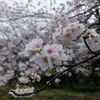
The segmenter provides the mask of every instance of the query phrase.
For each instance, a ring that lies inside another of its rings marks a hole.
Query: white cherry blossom
[[[22,83],[26,84],[29,83],[30,79],[29,81],[29,78],[24,76],[24,77],[17,78],[19,79],[17,80],[21,83]]]
[[[61,65],[62,63],[62,61],[67,61],[68,59],[68,58],[64,52],[63,47],[61,45],[55,44],[50,44],[52,45],[49,44],[45,45],[39,55],[38,53],[36,56],[32,56],[30,60],[32,63],[32,61],[39,65],[41,68],[41,69],[45,71],[46,70],[49,68],[51,69],[55,66],[53,65]]]
[[[29,56],[34,55],[41,49],[43,42],[43,40],[41,39],[34,39],[30,42],[29,43],[28,45],[27,43],[25,50],[24,51],[26,56]]]

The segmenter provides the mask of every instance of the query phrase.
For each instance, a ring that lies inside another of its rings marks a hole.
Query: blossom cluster
[[[9,80],[13,78],[14,74],[14,71],[12,70],[7,70],[7,72],[3,73],[3,68],[1,66],[0,73],[0,87],[2,85],[6,85],[4,84],[8,83]]]
[[[43,43],[43,40],[41,39],[33,39],[30,43],[26,45],[26,47],[24,51],[24,53],[26,56],[30,56],[30,57],[29,61],[37,65],[41,68],[42,71],[46,71],[47,69],[51,69],[55,66],[53,65],[61,65],[62,63],[62,61],[67,61],[68,57],[67,57],[63,48],[62,45],[56,44],[57,43],[49,44],[44,45]]]
[[[16,97],[31,97],[33,94],[35,88],[34,87],[22,88],[17,87],[17,88],[10,91],[9,94],[10,94],[16,98]],[[17,95],[16,96],[16,94],[17,94]],[[18,96],[18,95],[19,95],[20,96]]]
[[[78,37],[76,36],[80,36],[78,35],[83,32],[85,28],[84,24],[82,24],[77,21],[75,22],[73,22],[69,24],[65,27],[63,29],[61,33],[57,32],[56,31],[53,35],[53,39],[56,43],[56,41],[60,41],[65,47],[68,47],[72,44],[73,40],[74,40]]]

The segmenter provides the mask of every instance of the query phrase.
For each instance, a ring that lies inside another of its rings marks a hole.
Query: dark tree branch
[[[86,31],[92,27],[97,25],[98,27],[99,25],[99,23],[94,23],[90,25],[86,28],[88,29],[86,29],[78,36],[77,36],[75,41],[79,40],[79,39]]]
[[[64,74],[65,72],[70,70],[78,66],[79,65],[80,65],[89,61],[95,58],[100,55],[100,54],[96,54],[94,55],[89,58],[87,58],[87,59],[73,65],[68,65],[69,66],[66,65],[61,65],[66,67],[67,66],[67,67],[70,66],[68,69],[66,69],[58,74],[54,77],[41,88],[37,90],[32,93],[18,94],[13,90],[9,91],[12,92],[17,96],[27,96],[38,93],[39,92],[40,92],[50,85],[54,80]]]
[[[51,18],[52,15],[50,14],[44,13],[36,13],[32,15],[24,15],[14,18],[10,18],[6,20],[0,20],[0,22],[6,22],[19,20],[25,18],[35,17],[46,18]],[[44,15],[46,14],[47,16]]]
[[[70,17],[68,18],[73,18],[78,16],[81,15],[89,13],[92,9],[97,8],[99,5],[100,7],[100,3],[98,3],[96,4],[84,12],[80,13]]]
[[[73,8],[66,13],[67,14],[71,14],[69,13],[73,12],[78,8],[84,6],[84,4],[77,4],[79,5],[75,5],[77,6]]]
[[[92,10],[88,15],[87,14],[85,20],[84,20],[80,22],[86,24],[91,17],[94,13]]]
[[[91,49],[88,44],[86,40],[88,38],[84,36],[83,39],[86,46],[91,54],[100,54],[100,51],[96,51],[96,52],[91,50]]]

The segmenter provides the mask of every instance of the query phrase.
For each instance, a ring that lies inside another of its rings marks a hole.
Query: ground
[[[13,98],[12,96],[8,95],[8,92],[9,88],[12,88],[8,85],[0,87],[0,100],[100,100],[100,91],[86,92],[75,91],[67,87],[59,88],[60,87],[56,88],[58,87],[54,88],[55,87],[51,88],[50,87],[45,90],[44,90],[39,93],[35,95],[31,98]]]

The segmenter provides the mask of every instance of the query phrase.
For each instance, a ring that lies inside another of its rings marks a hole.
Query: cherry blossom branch
[[[32,15],[24,15],[16,18],[12,18],[7,20],[0,20],[0,22],[5,22],[14,21],[25,18],[30,17],[39,17],[43,18],[41,17],[46,18],[51,18],[52,15],[48,13],[35,13]],[[73,18],[77,16],[85,14],[89,12],[93,9],[98,7],[99,5],[100,7],[100,3],[96,3],[96,5],[95,5],[86,11],[75,15],[68,18]],[[82,4],[78,5],[77,5],[74,10],[79,7],[84,5]],[[47,14],[49,16],[43,16],[43,15]],[[72,11],[72,10],[71,9],[71,11]],[[68,13],[69,13],[69,12],[68,11]]]
[[[25,18],[32,17],[36,17],[47,18],[51,18],[51,14],[45,13],[35,13],[32,15],[23,15],[19,17],[15,18],[11,18],[6,20],[0,20],[0,22],[6,22],[19,20]],[[46,14],[47,14],[49,16],[42,16]]]
[[[77,66],[87,62],[95,58],[100,55],[100,53],[98,54],[96,54],[92,56],[91,57],[84,60],[80,62],[73,65],[62,65],[63,66],[67,67],[66,66],[68,67],[69,66],[69,68],[64,70],[65,71],[63,71],[59,73],[55,76],[41,88],[31,93],[19,94],[18,95],[15,91],[11,90],[10,92],[12,92],[17,96],[27,96],[38,93],[39,92],[40,92],[46,88],[57,78],[64,74],[65,72],[70,70],[76,67]]]
[[[69,13],[73,12],[78,8],[84,6],[84,4],[80,4],[78,5],[77,5],[70,10],[68,10],[70,11],[65,14],[71,14]]]
[[[35,93],[39,92],[43,90],[53,82],[54,80],[62,75],[64,74],[62,73],[66,73],[65,72],[74,68],[77,66],[87,62],[95,58],[100,55],[100,53],[98,54],[96,54],[89,58],[87,58],[87,59],[73,65],[68,65],[71,66],[67,69],[66,69],[58,74],[47,83],[45,84],[47,85],[45,85],[40,89],[33,92]],[[66,67],[66,66],[69,67],[67,65],[63,65]]]
[[[88,38],[84,36],[83,39],[86,46],[92,55],[93,54],[100,54],[100,50],[98,53],[98,51],[96,52],[91,50],[91,49],[88,44],[86,40]]]
[[[99,23],[94,23],[90,25],[78,36],[77,37],[75,41],[78,40],[79,40],[80,37],[90,28],[96,25],[99,25]]]
[[[73,18],[77,16],[85,14],[89,12],[93,9],[98,7],[99,5],[100,7],[100,3],[97,3],[97,4],[93,6],[86,11],[75,15],[68,18]]]
[[[86,18],[82,21],[79,22],[86,24],[91,17],[94,13],[94,11],[90,11],[90,12],[87,16],[86,14]]]

